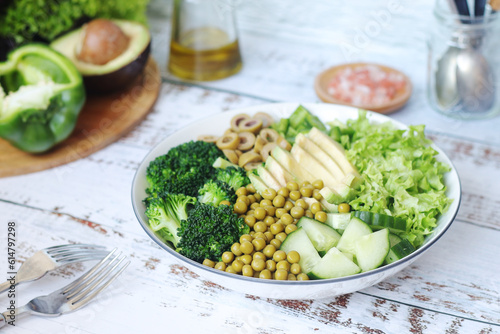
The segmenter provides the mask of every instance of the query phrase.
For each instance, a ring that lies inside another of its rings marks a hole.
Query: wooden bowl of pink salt
[[[399,71],[383,65],[366,63],[350,63],[329,68],[318,75],[315,81],[315,89],[318,96],[323,102],[346,105],[386,114],[396,111],[405,105],[411,95],[412,87],[410,80],[406,75]]]

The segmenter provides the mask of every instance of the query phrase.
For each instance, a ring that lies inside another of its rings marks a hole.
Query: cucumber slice
[[[374,269],[383,264],[385,259],[388,254],[390,248],[389,237],[389,229],[383,229],[360,237],[354,242],[355,248],[355,254],[358,265],[362,270],[364,272]]]
[[[313,268],[309,276],[314,279],[322,279],[335,278],[358,274],[361,270],[357,265],[344,254],[336,248],[332,247],[325,255]]]
[[[394,234],[390,233],[389,234],[389,238],[390,246],[391,248],[403,240],[402,238]]]
[[[402,239],[400,242],[391,247],[385,259],[385,264],[389,264],[403,258],[404,257],[410,254],[414,251],[415,251],[415,247],[406,239]]]
[[[321,258],[311,242],[308,237],[307,234],[303,228],[299,228],[288,235],[281,245],[280,249],[287,253],[293,250],[297,251],[300,255],[300,259],[299,263],[304,273],[309,273],[317,262],[321,261]]]
[[[346,257],[355,263],[356,263],[356,261],[353,254],[351,253],[346,252],[342,252]]]
[[[305,231],[310,240],[318,252],[326,252],[337,244],[341,236],[339,233],[329,226],[316,220],[310,218],[303,216],[305,217],[301,217],[297,224],[297,227],[302,227]]]
[[[355,255],[355,241],[364,235],[368,235],[372,233],[371,228],[365,223],[361,220],[355,217],[352,217],[349,222],[336,247],[341,251],[350,253]]]
[[[392,232],[405,232],[407,225],[406,220],[398,217],[395,217],[383,214],[370,212],[366,211],[353,211],[352,215],[362,220],[376,230],[381,229],[388,228]]]
[[[351,219],[351,214],[349,213],[327,213],[327,219],[324,223],[337,230],[341,233],[343,232],[349,223]]]

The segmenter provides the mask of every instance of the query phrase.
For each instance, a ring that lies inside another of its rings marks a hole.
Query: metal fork
[[[103,246],[99,246],[86,244],[69,244],[50,247],[37,252],[23,263],[17,272],[16,276],[4,283],[0,284],[0,293],[7,291],[12,285],[16,285],[23,282],[32,281],[41,278],[48,272],[58,268],[63,265],[75,262],[80,262],[85,261],[102,259],[108,253]]]
[[[68,285],[45,296],[36,297],[23,306],[0,314],[0,328],[11,322],[15,322],[20,314],[30,314],[42,316],[58,316],[76,310],[90,302],[93,298],[119,276],[131,261],[124,262],[126,258],[121,252],[117,254],[116,248],[85,274],[81,277]]]

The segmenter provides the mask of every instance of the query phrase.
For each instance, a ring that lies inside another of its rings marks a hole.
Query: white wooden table
[[[432,17],[432,1],[385,0],[376,2],[365,0],[347,2],[332,0],[294,2],[283,0],[240,2],[238,9],[241,46],[244,59],[244,69],[232,78],[210,83],[184,83],[166,73],[166,63],[168,54],[170,2],[157,0],[150,4],[150,23],[153,34],[153,55],[162,68],[163,84],[157,104],[146,120],[125,137],[91,156],[51,170],[20,176],[0,179],[0,250],[0,270],[7,273],[6,235],[8,221],[15,221],[17,225],[16,257],[19,264],[40,248],[71,242],[95,243],[120,248],[133,260],[126,272],[93,303],[77,312],[54,318],[31,317],[18,320],[15,327],[3,328],[4,333],[295,333],[500,333],[500,118],[468,122],[448,119],[431,110],[425,98],[426,60],[425,31]],[[395,276],[368,289],[326,300],[274,300],[242,295],[203,280],[168,257],[164,251],[149,239],[137,222],[132,209],[130,195],[132,178],[139,163],[149,150],[165,137],[194,120],[231,109],[276,101],[317,102],[312,83],[316,74],[327,67],[340,63],[359,60],[372,61],[393,66],[407,73],[414,84],[414,93],[408,105],[391,116],[407,124],[426,124],[428,136],[449,155],[459,173],[463,190],[463,198],[458,217],[444,237],[415,263]],[[38,294],[49,292],[81,274],[86,265],[71,265],[38,281],[18,286],[15,298],[19,307]],[[1,295],[0,308],[8,307],[9,298]]]

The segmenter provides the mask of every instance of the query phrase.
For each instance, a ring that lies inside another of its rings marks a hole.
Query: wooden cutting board
[[[0,177],[26,174],[59,166],[85,157],[101,149],[117,140],[140,123],[152,108],[158,96],[161,83],[161,79],[158,67],[155,61],[150,57],[143,73],[125,90],[101,96],[95,95],[89,95],[81,112],[74,131],[70,137],[47,152],[42,154],[30,154],[17,149],[4,140],[0,138]]]

